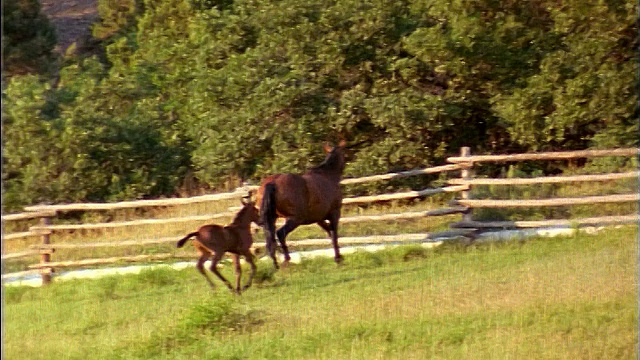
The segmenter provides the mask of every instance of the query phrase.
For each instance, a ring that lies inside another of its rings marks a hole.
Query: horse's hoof
[[[344,258],[341,256],[339,256],[335,258],[335,260],[336,264],[340,265],[341,264],[344,262]]]

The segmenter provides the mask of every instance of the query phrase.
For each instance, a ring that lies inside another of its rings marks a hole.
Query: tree
[[[45,153],[51,146],[51,133],[55,131],[53,124],[41,112],[47,101],[46,94],[49,89],[48,84],[41,82],[37,75],[29,75],[21,77],[20,81],[10,80],[3,94],[2,121],[2,151],[3,210],[16,210],[22,205],[55,200],[55,189],[50,185],[48,176],[56,165],[49,162]]]
[[[4,93],[8,122],[3,125],[9,136],[3,140],[8,151],[7,190],[17,201],[104,200],[173,195],[185,178],[194,175],[202,186],[222,190],[278,172],[299,172],[322,160],[321,143],[345,139],[352,145],[345,175],[356,176],[440,164],[462,146],[471,146],[476,153],[628,146],[637,144],[637,68],[632,49],[638,46],[635,7],[629,0],[597,2],[535,0],[527,2],[406,0],[393,2],[377,1],[284,0],[276,2],[237,0],[100,0],[102,22],[93,29],[105,48],[100,59],[69,58],[56,83],[49,78],[17,78]],[[22,126],[40,144],[36,152],[22,151]],[[422,187],[429,178],[396,181],[389,186]],[[16,192],[28,190],[35,197],[28,199]],[[27,172],[41,166],[47,173]]]
[[[44,74],[51,70],[52,64],[55,58],[53,51],[57,41],[55,30],[41,10],[40,2],[36,0],[2,0],[2,12],[3,32],[2,39],[3,69],[3,78],[21,74]]]
[[[525,82],[510,93],[497,94],[493,99],[495,111],[508,126],[508,130],[514,140],[531,150],[551,150],[602,147],[634,146],[638,144],[638,100],[636,88],[638,71],[634,49],[638,47],[637,32],[637,18],[634,11],[635,5],[632,1],[609,2],[586,1],[569,1],[560,6],[553,7],[550,13],[554,25],[550,36],[560,39],[560,46],[546,54],[540,65],[539,72],[527,77]]]

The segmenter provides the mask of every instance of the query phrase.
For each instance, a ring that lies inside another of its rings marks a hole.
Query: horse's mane
[[[329,172],[337,172],[341,173],[343,169],[340,168],[339,156],[340,155],[336,152],[340,150],[334,150],[328,154],[328,155],[320,164],[309,169],[310,172],[328,173]]]

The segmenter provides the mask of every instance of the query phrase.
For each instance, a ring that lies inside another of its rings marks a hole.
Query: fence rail
[[[638,178],[640,174],[640,171],[630,171],[632,172],[603,174],[587,175],[563,176],[542,177],[528,178],[507,178],[503,179],[491,178],[462,179],[462,178],[448,180],[448,183],[454,185],[526,185],[537,184],[558,183],[581,182],[586,182],[609,181],[632,178]]]
[[[401,172],[378,175],[369,176],[357,178],[353,178],[343,179],[341,182],[342,185],[346,185],[362,183],[376,181],[396,179],[401,178],[419,175],[439,173],[441,172],[459,170],[465,167],[464,165],[453,164],[447,165],[439,166],[428,168],[405,171]]]
[[[15,253],[11,253],[2,255],[2,260],[14,259],[28,257],[39,255],[40,255],[40,251],[31,250],[27,250],[29,251],[24,251]]]
[[[45,217],[51,217],[56,216],[56,211],[49,210],[45,211],[37,211],[22,213],[14,214],[2,215],[2,222],[9,221],[27,220],[32,219],[39,219]]]
[[[40,254],[36,250],[42,251],[60,249],[81,249],[107,247],[127,247],[136,246],[155,245],[169,243],[173,243],[177,241],[177,236],[138,240],[134,239],[105,242],[75,243],[66,243],[42,245],[33,245],[29,247],[35,251],[25,252],[31,255]],[[426,211],[410,212],[394,214],[371,215],[347,217],[341,219],[341,223],[354,223],[374,221],[405,220],[433,216],[442,216],[463,213],[469,209],[463,207],[449,208]],[[374,239],[374,237],[366,237],[366,239]],[[284,223],[281,220],[280,224]]]
[[[640,155],[640,149],[636,148],[624,148],[620,149],[600,150],[587,150],[573,151],[551,152],[503,155],[485,155],[467,156],[449,157],[446,161],[453,163],[462,163],[501,162],[511,162],[547,160],[568,160],[582,158],[607,157],[612,156],[636,156]]]
[[[435,233],[400,234],[394,235],[384,235],[360,237],[340,237],[340,245],[384,244],[395,243],[420,242],[436,242],[450,238],[469,235],[477,230],[466,228],[464,229],[456,229]],[[158,261],[172,259],[193,259],[193,255],[184,255],[168,253],[163,254],[143,255],[114,257],[97,259],[90,259],[74,261],[65,261],[35,264],[27,266],[32,269],[67,268],[94,265],[104,265],[124,262]],[[319,246],[327,245],[328,239],[305,239],[288,241],[289,248]],[[260,249],[265,247],[265,242],[258,242],[254,244],[254,249]],[[175,243],[176,237],[166,240]]]
[[[126,201],[115,203],[84,203],[49,205],[37,205],[24,207],[27,213],[8,215],[2,215],[3,221],[18,220],[20,216],[30,216],[31,212],[39,212],[46,215],[32,216],[37,217],[55,216],[55,212],[78,211],[113,210],[131,208],[173,206],[215,201],[238,198],[246,195],[247,191],[252,190],[257,190],[259,186],[245,186],[237,189],[233,192],[198,196],[187,198],[180,198],[149,200]],[[464,167],[464,165],[451,164],[447,165],[421,169],[356,178],[348,178],[341,181],[342,185],[354,184],[408,177],[412,176],[458,170]],[[367,201],[361,199],[353,198],[351,201],[355,203]]]
[[[35,231],[58,231],[81,230],[91,230],[113,228],[119,228],[146,225],[156,225],[172,223],[187,222],[208,221],[220,218],[235,216],[235,212],[226,212],[224,213],[211,214],[174,218],[148,219],[121,222],[101,223],[73,224],[43,225],[38,225],[30,227],[30,230]]]
[[[128,201],[113,203],[80,203],[70,204],[48,205],[37,205],[24,207],[26,211],[32,211],[37,212],[42,211],[47,212],[87,211],[102,210],[114,210],[131,208],[154,207],[185,205],[205,202],[209,202],[235,198],[239,198],[247,194],[240,190],[235,192],[215,194],[205,195],[187,198],[178,198],[151,200],[146,200]]]
[[[365,196],[343,199],[343,204],[357,204],[386,201],[408,199],[422,197],[442,193],[463,191],[469,188],[465,185],[459,185],[457,186],[453,186],[438,188],[429,188],[417,191],[412,191],[399,193],[385,194],[381,195]]]
[[[529,200],[497,200],[475,199],[464,199],[451,201],[455,205],[466,206],[472,208],[494,208],[517,207],[548,207],[574,205],[594,204],[605,203],[636,202],[640,200],[640,194],[636,193],[634,194],[608,195],[600,196],[593,196],[570,198],[533,199]]]
[[[340,238],[341,245],[374,244],[421,241],[435,241],[452,237],[473,237],[479,232],[491,228],[526,228],[552,226],[590,226],[638,222],[638,214],[571,219],[555,219],[531,221],[473,221],[473,209],[486,208],[506,208],[568,206],[587,204],[634,202],[640,201],[639,193],[544,199],[508,199],[504,200],[486,199],[475,199],[471,197],[473,187],[480,185],[526,185],[550,183],[591,182],[613,181],[640,177],[640,170],[620,173],[500,179],[474,177],[475,167],[486,162],[503,162],[565,160],[611,156],[638,156],[640,152],[637,148],[502,155],[471,155],[468,148],[463,148],[460,155],[446,159],[452,164],[386,174],[344,179],[340,183],[348,185],[454,171],[458,172],[459,177],[447,180],[448,186],[412,191],[354,197],[342,199],[344,205],[373,203],[423,197],[444,193],[459,193],[458,199],[451,201],[451,207],[425,211],[408,211],[404,213],[350,216],[341,218],[343,224],[416,219],[426,217],[462,214],[462,220],[450,224],[451,230],[438,233],[403,234]],[[85,249],[111,247],[149,246],[175,242],[178,236],[166,236],[153,239],[133,239],[84,243],[50,243],[51,237],[59,232],[123,228],[135,226],[208,221],[233,216],[236,211],[226,211],[212,214],[160,219],[153,219],[100,223],[68,224],[51,224],[59,212],[109,210],[149,207],[162,207],[219,201],[242,197],[258,186],[244,186],[232,192],[175,199],[143,200],[103,204],[86,203],[30,206],[25,208],[26,213],[3,215],[2,222],[41,219],[40,224],[31,226],[28,231],[2,235],[4,240],[12,240],[42,236],[41,244],[32,246],[24,251],[2,254],[2,260],[26,258],[40,255],[40,263],[28,265],[29,270],[23,273],[38,271],[42,274],[44,284],[50,280],[52,269],[112,264],[122,262],[144,262],[183,258],[186,256],[174,253],[128,256],[53,262],[50,256],[58,249]],[[290,242],[290,246],[320,246],[328,244],[327,239],[305,239]],[[256,242],[255,248],[265,247],[263,242]],[[3,279],[12,275],[4,274]]]
[[[30,228],[30,231],[24,232],[14,233],[8,234],[3,236],[3,240],[7,241],[12,240],[21,239],[30,237],[34,237],[46,235],[51,234],[51,231],[47,229],[38,229]]]

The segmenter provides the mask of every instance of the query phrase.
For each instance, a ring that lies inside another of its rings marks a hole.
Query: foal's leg
[[[300,224],[299,222],[293,219],[287,219],[285,223],[277,232],[277,237],[280,244],[285,257],[283,264],[283,268],[290,261],[290,257],[289,252],[285,239],[288,234],[289,233],[297,228]]]
[[[214,288],[215,290],[215,285],[206,273],[206,272],[204,268],[204,264],[206,261],[208,257],[208,255],[202,254],[198,260],[198,261],[196,265],[197,270],[203,275],[213,290]]]
[[[241,293],[241,289],[240,285],[241,281],[241,270],[240,257],[237,253],[232,255],[234,265],[236,280],[236,284],[235,291],[238,295],[239,294]]]
[[[257,268],[255,264],[253,255],[250,250],[248,250],[243,254],[247,262],[250,264],[251,268],[251,272],[247,283],[243,288],[243,290],[245,290],[249,288],[252,284],[253,279],[255,275]]]
[[[338,242],[338,234],[337,232],[340,215],[340,209],[332,211],[329,215],[329,222],[330,234],[334,251],[335,256],[334,258],[336,263],[342,263],[343,259],[340,253]]]
[[[215,253],[211,260],[212,262],[210,269],[218,278],[224,282],[231,291],[234,291],[233,287],[230,282],[219,273],[217,269],[217,264],[221,259],[223,257],[224,253],[220,254],[221,253]]]

